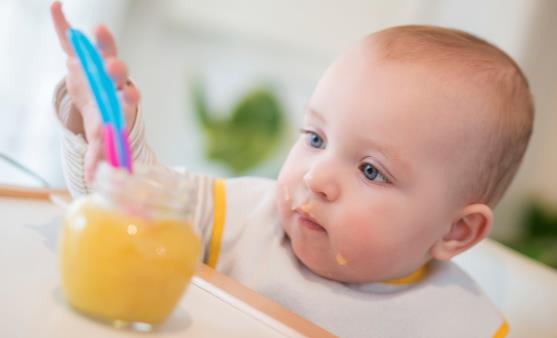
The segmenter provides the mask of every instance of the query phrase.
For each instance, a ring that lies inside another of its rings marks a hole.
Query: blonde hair
[[[477,175],[473,175],[475,183],[467,187],[468,202],[485,203],[491,206],[496,205],[512,181],[524,156],[533,129],[534,105],[528,82],[520,68],[512,58],[492,44],[471,34],[458,30],[431,26],[409,25],[389,28],[370,35],[368,39],[379,45],[379,53],[384,59],[413,62],[425,62],[437,66],[448,65],[456,71],[464,71],[469,76],[480,78],[491,103],[490,108],[494,113],[494,122],[486,138],[486,152],[484,160],[477,165]]]

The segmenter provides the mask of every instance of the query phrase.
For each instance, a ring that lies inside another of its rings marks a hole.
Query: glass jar
[[[194,205],[193,182],[185,176],[163,168],[143,167],[137,165],[132,176],[124,170],[112,167],[102,162],[97,172],[93,193],[79,198],[72,203],[66,213],[61,238],[60,252],[62,289],[66,299],[72,307],[85,314],[120,327],[128,327],[139,330],[149,330],[166,319],[177,304],[199,263],[201,251],[201,241],[192,224]]]

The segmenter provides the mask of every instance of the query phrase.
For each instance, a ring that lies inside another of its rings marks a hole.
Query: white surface
[[[19,338],[62,337],[147,337],[144,334],[114,329],[79,315],[67,307],[61,295],[56,250],[57,237],[62,210],[46,202],[0,198],[0,272],[0,337]],[[230,295],[197,278],[190,286],[180,304],[166,323],[162,325],[156,333],[148,336],[165,337],[272,337],[297,336],[290,329],[262,314],[247,304],[237,301]]]
[[[487,239],[476,247],[456,258],[457,263],[462,267],[477,281],[487,294],[503,313],[509,323],[510,329],[509,338],[531,337],[542,338],[557,338],[557,321],[555,316],[557,312],[557,272],[549,268],[531,260],[500,244]]]

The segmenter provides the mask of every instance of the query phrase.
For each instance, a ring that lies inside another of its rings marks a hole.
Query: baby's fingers
[[[140,97],[141,96],[139,91],[134,85],[130,83],[130,84],[126,85],[122,92],[122,96],[125,103],[129,105],[136,105],[139,103]]]
[[[95,35],[97,40],[97,46],[100,50],[102,55],[105,59],[111,58],[115,58],[117,55],[117,50],[115,41],[112,35],[106,26],[100,24],[95,31]]]
[[[118,90],[123,89],[126,84],[128,80],[128,72],[127,67],[124,62],[118,59],[114,58],[108,58],[106,61],[106,65],[107,71],[115,83]]]
[[[62,10],[62,4],[58,1],[54,1],[50,7],[51,12],[51,16],[58,36],[59,41],[65,53],[69,56],[74,55],[73,50],[68,40],[67,35],[67,31],[70,27],[70,26],[66,19]]]
[[[140,94],[138,90],[129,79],[126,65],[121,61],[115,58],[111,58],[106,61],[107,70],[111,77],[114,81],[118,89],[119,97],[121,101],[125,119],[128,130],[132,127],[134,123],[138,105],[140,98]]]

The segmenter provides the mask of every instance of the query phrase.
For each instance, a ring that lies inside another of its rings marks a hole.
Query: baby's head
[[[345,282],[375,282],[402,278],[415,272],[432,259],[447,260],[473,246],[487,235],[492,225],[492,210],[510,183],[521,162],[532,130],[533,106],[527,80],[513,60],[500,50],[486,42],[464,32],[427,26],[402,26],[381,31],[366,38],[338,58],[320,80],[308,105],[301,135],[289,154],[279,177],[279,209],[284,229],[290,239],[294,253],[310,270],[324,277]]]

